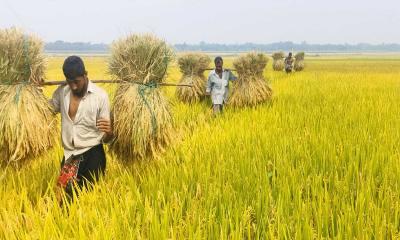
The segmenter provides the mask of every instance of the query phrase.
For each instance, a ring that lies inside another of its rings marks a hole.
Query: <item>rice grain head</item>
[[[205,87],[207,79],[204,75],[204,71],[209,65],[211,61],[209,57],[205,54],[197,53],[187,53],[178,58],[178,63],[182,76],[180,80],[180,84],[192,84],[192,87],[176,87],[176,95],[179,100],[186,103],[190,103],[197,102],[204,98],[205,94]]]
[[[284,53],[282,52],[277,52],[273,54],[272,53],[273,63],[273,70],[276,71],[283,71],[284,67]]]
[[[55,145],[58,132],[57,119],[45,96],[35,85],[41,83],[44,76],[45,66],[44,56],[42,55],[43,44],[37,37],[30,35],[25,35],[22,31],[14,28],[0,30],[0,155],[0,165],[8,164],[19,165],[29,159],[37,156],[44,151]]]
[[[305,53],[303,52],[298,52],[300,53],[296,53],[294,57],[295,57],[295,60],[302,61],[300,60],[304,60]]]
[[[238,79],[234,83],[232,94],[229,99],[228,103],[233,106],[236,107],[253,106],[271,99],[272,95],[272,91],[263,75],[263,72],[267,64],[268,60],[267,56],[262,53],[248,53],[241,56],[234,61],[233,64],[238,74]]]
[[[164,41],[152,35],[131,35],[118,41],[114,42],[111,48],[111,57],[109,63],[109,71],[114,78],[121,79],[127,83],[121,84],[118,88],[112,104],[112,113],[116,138],[110,147],[111,152],[117,156],[121,161],[131,161],[148,157],[154,157],[164,149],[171,141],[173,130],[173,118],[170,109],[170,105],[157,84],[164,81],[169,63],[173,56],[173,51]]]
[[[3,165],[10,162],[14,165],[20,165],[25,160],[36,157],[44,151],[54,146],[56,142],[56,138],[59,134],[57,119],[44,94],[33,85],[18,84],[16,85],[0,85],[0,144],[1,164]]]
[[[133,83],[141,83],[145,84],[150,83],[160,83],[164,81],[169,64],[173,57],[173,51],[164,41],[150,34],[145,34],[141,35],[130,35],[114,42],[111,47],[111,57],[109,61],[109,74],[121,80]]]
[[[300,71],[304,70],[304,58],[305,54],[304,52],[300,52],[296,54],[295,57],[294,67],[295,71]]]
[[[11,28],[7,29],[0,29],[0,84],[34,83],[37,84],[41,83],[44,75],[45,67],[45,59],[42,53],[43,43],[40,39],[33,35],[26,35],[20,30],[16,28]]]

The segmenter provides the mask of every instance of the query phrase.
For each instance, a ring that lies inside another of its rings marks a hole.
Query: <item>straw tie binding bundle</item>
[[[272,53],[273,63],[273,70],[276,71],[283,71],[284,67],[285,67],[284,60],[284,53],[282,52],[277,52],[273,54]]]
[[[233,64],[238,74],[238,79],[234,83],[231,97],[229,99],[228,103],[234,107],[253,106],[266,101],[272,97],[272,89],[268,85],[263,75],[263,72],[267,64],[268,60],[267,56],[262,53],[246,53],[248,54],[242,55],[235,60]]]
[[[294,67],[295,71],[302,71],[304,68],[304,56],[305,56],[304,52],[300,52],[298,53],[294,56],[295,58]]]
[[[173,120],[169,104],[158,85],[164,81],[169,63],[173,57],[173,53],[170,47],[163,41],[152,35],[131,35],[113,43],[111,49],[111,57],[109,63],[109,71],[112,76],[125,81],[118,88],[112,105],[114,124],[114,130],[116,138],[109,149],[122,161],[131,161],[137,159],[143,159],[147,157],[153,157],[163,150],[165,146],[170,143],[172,136]]]
[[[43,43],[37,38],[31,35],[24,35],[23,32],[15,28],[0,30],[0,155],[0,164],[4,165],[11,162],[17,165],[23,161],[35,156],[52,147],[56,140],[58,134],[57,121],[52,109],[43,93],[34,85],[41,84],[44,75],[45,67],[44,58],[42,54]]]
[[[178,63],[182,76],[180,82],[182,84],[192,84],[193,86],[189,88],[187,87],[177,87],[176,92],[177,98],[183,102],[187,103],[191,103],[199,101],[205,96],[205,87],[207,79],[204,75],[204,71],[209,65],[211,61],[209,57],[205,54],[195,53],[188,53],[183,55],[178,59]]]

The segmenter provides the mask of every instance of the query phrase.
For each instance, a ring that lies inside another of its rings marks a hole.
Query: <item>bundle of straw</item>
[[[182,56],[178,59],[178,63],[182,76],[180,83],[183,84],[192,84],[192,87],[177,87],[176,92],[177,98],[183,102],[192,103],[201,100],[205,95],[205,87],[207,79],[204,75],[204,71],[209,65],[211,60],[206,54],[194,53],[187,53]]]
[[[294,56],[295,58],[294,67],[295,71],[302,71],[304,68],[304,56],[305,56],[304,52],[300,52],[298,53]]]
[[[39,84],[42,80],[45,68],[44,58],[42,54],[43,43],[37,38],[33,36],[24,35],[23,32],[15,28],[0,30],[0,164],[6,164],[11,163],[17,165],[28,158],[36,156],[53,145],[58,132],[57,123],[56,119],[51,107],[43,94],[34,84]]]
[[[109,64],[109,71],[111,75],[126,82],[120,85],[117,90],[112,106],[114,125],[114,131],[116,135],[116,139],[110,146],[111,151],[120,159],[124,161],[129,161],[137,159],[143,159],[146,157],[154,157],[158,152],[163,150],[165,145],[170,144],[173,124],[173,120],[168,102],[164,97],[158,85],[164,81],[169,63],[173,55],[171,48],[163,41],[152,35],[131,35],[113,43],[111,49],[111,56]]]
[[[24,35],[21,30],[14,28],[8,29],[0,29],[0,84],[7,84],[32,83],[37,84],[41,82],[44,75],[45,67],[45,62],[43,54],[42,56],[43,43],[36,37],[32,35]]]
[[[228,103],[236,107],[249,106],[254,106],[259,103],[269,100],[272,96],[272,89],[268,85],[263,75],[264,68],[266,67],[268,60],[267,56],[262,53],[248,53],[241,56],[234,61],[233,64],[236,69],[238,74],[238,79],[235,81],[232,93]]]
[[[281,71],[283,70],[285,66],[284,61],[284,57],[285,57],[283,52],[277,52],[273,54],[272,53],[273,63],[273,70],[276,71]]]

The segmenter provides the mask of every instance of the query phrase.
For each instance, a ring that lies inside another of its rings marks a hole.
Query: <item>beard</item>
[[[78,91],[72,91],[73,95],[77,96],[75,97],[81,97],[79,98],[83,97],[85,92],[83,88],[82,90]]]
[[[80,90],[71,90],[73,95],[80,98],[84,97],[85,94],[87,90],[88,86],[88,82],[86,82],[86,83],[82,89]]]

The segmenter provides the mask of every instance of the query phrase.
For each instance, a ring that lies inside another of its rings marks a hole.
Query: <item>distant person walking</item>
[[[227,102],[229,86],[229,81],[233,81],[238,78],[228,69],[223,69],[223,58],[219,56],[214,59],[215,69],[210,72],[209,75],[206,87],[206,95],[211,95],[212,102],[213,106],[213,112],[215,116],[219,113],[222,113],[223,109],[223,105]]]
[[[291,73],[293,69],[293,65],[294,59],[292,56],[292,54],[293,53],[289,52],[288,57],[286,57],[284,61],[285,65],[285,69],[286,73]]]

